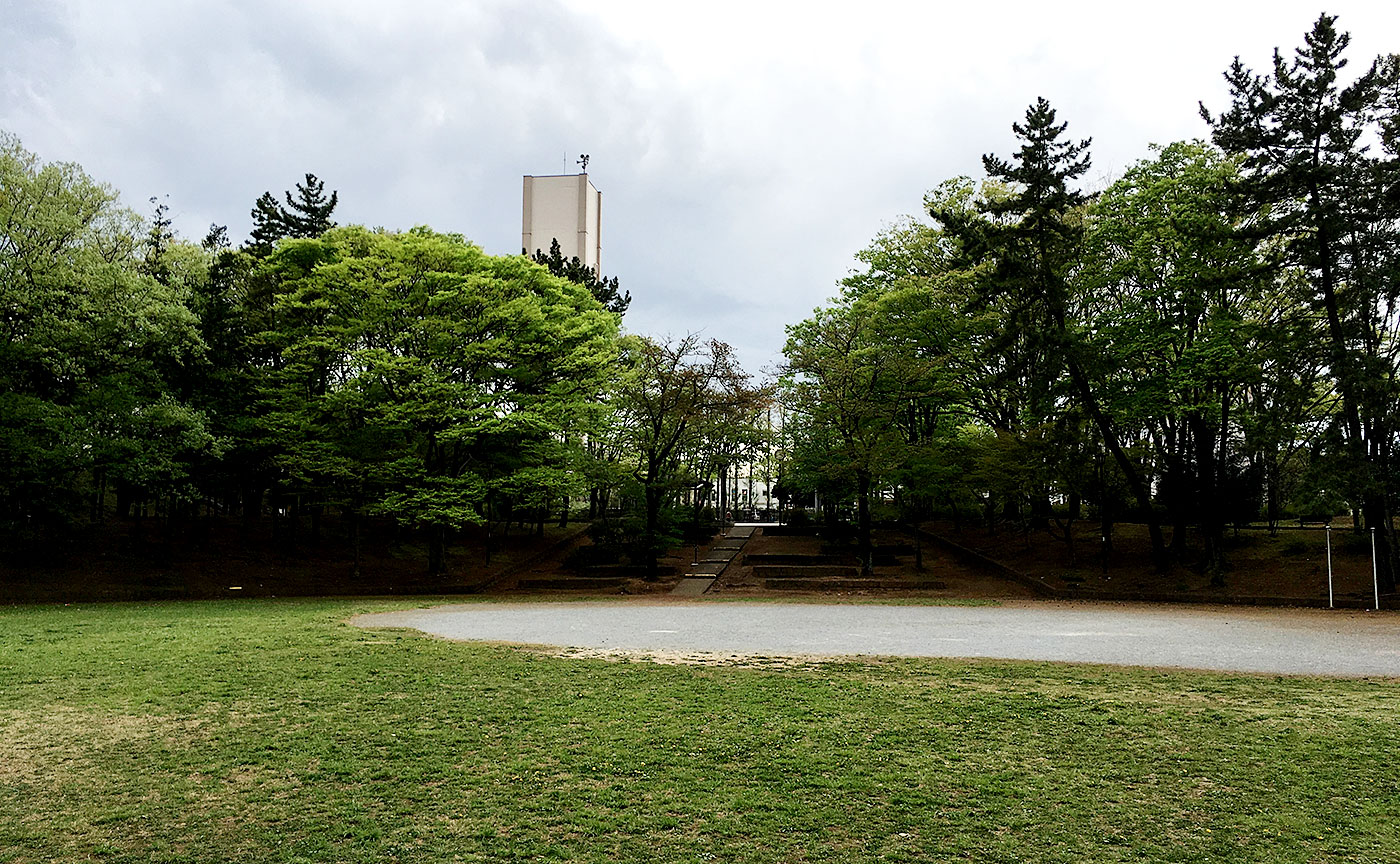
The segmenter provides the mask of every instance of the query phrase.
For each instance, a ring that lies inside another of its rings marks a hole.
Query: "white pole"
[[[1332,560],[1330,536],[1331,536],[1330,522],[1326,527],[1327,557],[1328,582],[1329,600],[1329,608],[1334,608],[1333,583]]]
[[[1373,565],[1373,585],[1375,604],[1375,609],[1379,611],[1378,569],[1376,553],[1376,540],[1375,527],[1370,528],[1371,536],[1371,541]]]

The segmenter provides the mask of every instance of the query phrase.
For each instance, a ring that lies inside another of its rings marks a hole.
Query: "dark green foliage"
[[[613,425],[607,433],[619,448],[617,460],[628,483],[642,501],[644,517],[635,534],[635,551],[653,579],[657,574],[657,556],[676,538],[670,505],[687,489],[695,489],[705,472],[697,466],[738,463],[738,454],[760,440],[756,420],[768,397],[764,389],[752,385],[727,344],[692,334],[671,342],[631,336],[623,341],[622,367],[612,394]]]
[[[1021,146],[1011,161],[984,155],[983,164],[990,178],[1009,184],[1006,195],[986,198],[977,208],[978,219],[962,208],[935,209],[930,213],[959,244],[962,266],[986,273],[968,306],[970,312],[992,304],[1002,317],[987,349],[997,357],[1003,376],[1011,376],[1024,391],[1022,423],[1032,429],[1054,421],[1059,405],[1071,394],[1097,430],[1102,444],[1128,482],[1149,529],[1154,554],[1160,567],[1166,567],[1164,542],[1151,506],[1150,483],[1127,453],[1120,434],[1102,405],[1102,398],[1087,373],[1073,317],[1070,279],[1081,258],[1083,233],[1081,208],[1086,197],[1070,185],[1089,169],[1088,140],[1073,142],[1062,138],[1067,128],[1043,97],[1027,109],[1024,123],[1012,124]],[[1047,495],[1037,491],[1032,502],[1033,509],[1048,510]],[[1065,373],[1068,387],[1056,390]]]
[[[324,182],[311,173],[307,173],[303,182],[297,184],[295,198],[290,191],[284,192],[285,205],[281,203],[269,192],[264,192],[256,201],[251,213],[253,225],[246,248],[259,257],[269,255],[276,241],[285,238],[315,238],[336,225],[330,218],[338,201],[338,192],[332,191],[328,198],[324,190]]]
[[[606,309],[620,316],[624,315],[631,301],[630,292],[620,292],[618,278],[599,277],[594,268],[585,266],[577,256],[569,259],[564,258],[558,238],[553,238],[547,255],[541,250],[535,250],[532,258],[536,263],[546,266],[553,275],[562,277],[587,288]]]
[[[265,192],[256,200],[251,215],[254,223],[245,248],[255,254],[264,255],[269,254],[274,243],[286,235],[282,209],[273,195],[269,192]]]
[[[295,199],[290,191],[283,193],[287,204],[282,210],[282,218],[288,237],[301,238],[315,238],[336,225],[330,218],[338,202],[338,192],[332,191],[329,197],[325,196],[324,183],[312,173],[307,173],[303,182],[297,184]]]
[[[1400,429],[1400,133],[1400,60],[1379,58],[1348,84],[1341,77],[1347,39],[1324,14],[1295,55],[1276,55],[1270,75],[1254,75],[1238,60],[1227,74],[1234,104],[1212,122],[1215,144],[1181,142],[1158,148],[1096,197],[1077,188],[1089,168],[1088,141],[1075,140],[1042,98],[1013,127],[1018,149],[1008,157],[984,156],[985,183],[955,178],[926,198],[932,225],[908,219],[882,234],[858,257],[865,268],[842,282],[842,295],[789,333],[806,333],[847,316],[864,328],[868,371],[886,395],[922,385],[930,373],[890,361],[901,356],[933,362],[936,397],[868,399],[876,409],[898,403],[888,441],[899,445],[872,480],[908,514],[927,512],[931,500],[960,519],[959,507],[976,502],[989,526],[1007,523],[1071,539],[1066,520],[1095,513],[1109,538],[1116,519],[1146,520],[1159,568],[1196,563],[1223,582],[1226,526],[1264,518],[1276,526],[1290,508],[1359,512],[1378,532],[1384,586],[1400,475],[1393,455]],[[829,485],[853,463],[843,448],[863,439],[855,410],[830,393],[815,401],[848,424],[845,437],[811,422],[813,400],[789,386],[793,443],[786,479],[811,489],[826,481],[825,501],[849,501],[857,492]],[[850,345],[831,352],[816,374],[833,375],[862,356]]]

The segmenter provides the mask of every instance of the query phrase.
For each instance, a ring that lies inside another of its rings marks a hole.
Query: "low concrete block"
[[[900,589],[909,590],[939,590],[946,589],[946,583],[935,580],[914,581],[898,579],[863,578],[828,578],[822,579],[779,578],[764,580],[763,586],[768,589],[839,591],[882,590]]]
[[[859,568],[854,566],[838,565],[762,565],[754,567],[755,576],[766,579],[808,579],[831,578],[854,578],[859,576]]]
[[[852,565],[854,558],[849,555],[792,553],[751,553],[745,555],[743,563],[747,566],[793,566]]]

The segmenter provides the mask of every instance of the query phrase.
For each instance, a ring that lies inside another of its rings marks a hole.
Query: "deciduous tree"
[[[684,457],[712,447],[719,428],[739,422],[753,422],[762,404],[764,390],[752,385],[727,344],[690,334],[678,340],[660,340],[634,336],[625,340],[622,371],[611,401],[618,418],[617,431],[633,479],[640,485],[645,503],[644,548],[649,577],[656,578],[662,506],[676,495],[689,478]]]

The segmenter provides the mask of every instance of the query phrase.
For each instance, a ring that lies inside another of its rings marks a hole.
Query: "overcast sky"
[[[590,177],[603,193],[603,268],[634,295],[627,329],[662,336],[696,331],[733,343],[751,372],[770,367],[779,359],[785,328],[833,294],[858,250],[898,216],[919,212],[923,193],[948,177],[981,174],[980,155],[1014,150],[1010,126],[1039,95],[1050,99],[1075,138],[1093,137],[1094,186],[1148,154],[1148,144],[1206,136],[1196,102],[1218,110],[1227,104],[1221,74],[1235,55],[1262,71],[1276,46],[1293,49],[1324,7],[1300,2],[1048,3],[1032,2],[665,3],[654,0],[439,0],[290,2],[286,0],[0,0],[0,125],[48,161],[75,161],[144,212],[152,195],[167,195],[179,231],[196,241],[216,222],[240,241],[250,228],[249,210],[260,192],[288,190],[309,170],[341,193],[337,221],[400,229],[420,224],[465,235],[494,254],[520,251],[522,174],[574,173],[578,154],[590,153]],[[1325,7],[1352,36],[1353,67],[1400,48],[1400,2],[1334,0]]]

